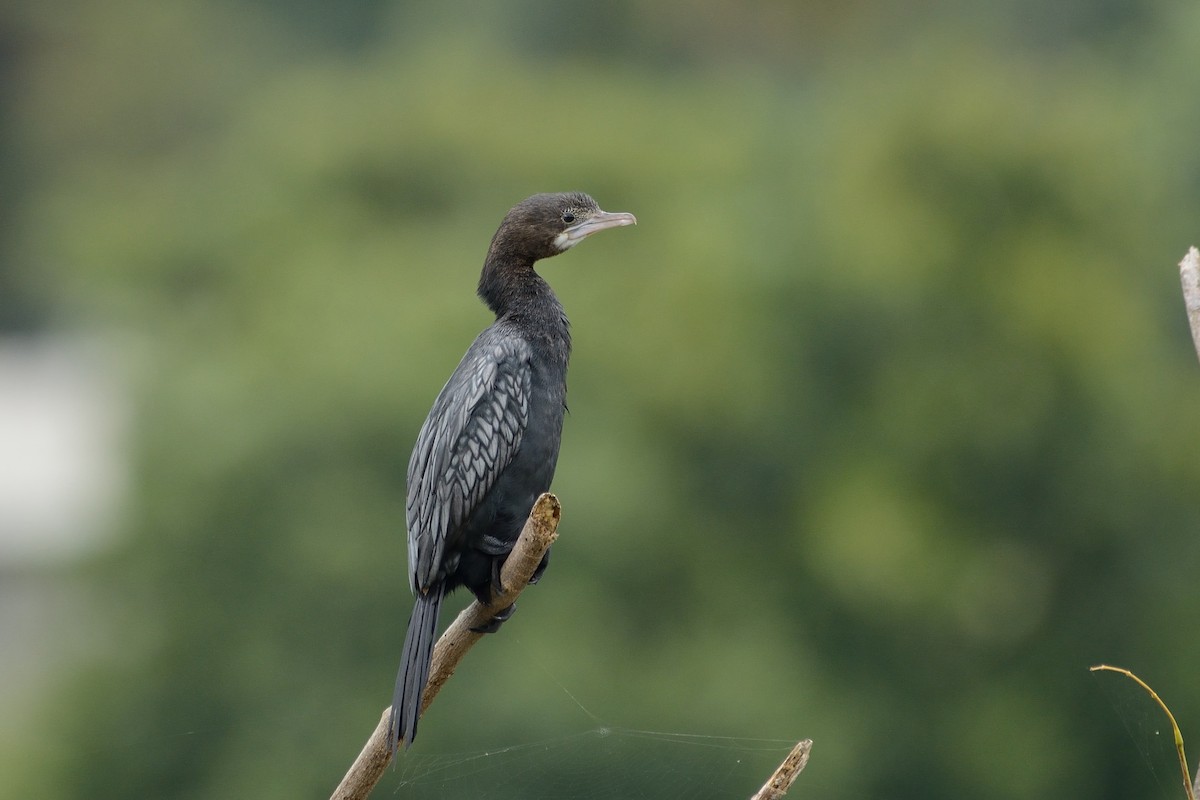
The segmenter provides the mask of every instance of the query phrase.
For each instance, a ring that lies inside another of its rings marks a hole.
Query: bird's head
[[[637,224],[636,219],[631,213],[603,211],[589,195],[579,192],[536,194],[520,202],[509,211],[493,239],[493,249],[499,244],[515,255],[535,260],[551,257],[565,251],[592,234],[608,228]]]

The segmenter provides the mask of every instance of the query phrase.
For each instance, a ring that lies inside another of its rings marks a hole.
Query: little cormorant
[[[565,408],[566,374],[571,345],[568,319],[549,285],[533,268],[535,262],[561,253],[597,231],[637,223],[632,214],[603,212],[586,193],[537,194],[512,207],[493,237],[481,272],[478,293],[497,319],[477,337],[437,397],[413,448],[407,475],[407,511],[409,581],[416,600],[408,628],[392,705],[391,732],[393,747],[413,741],[429,669],[440,606],[445,593],[464,585],[484,604],[490,601],[501,563],[510,552],[537,497],[549,489],[557,461]],[[512,613],[508,608],[488,628],[492,630]]]

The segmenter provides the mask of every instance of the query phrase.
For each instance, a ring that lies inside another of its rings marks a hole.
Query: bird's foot
[[[515,612],[516,608],[516,604],[514,603],[496,613],[490,620],[479,626],[469,629],[473,632],[485,634],[497,632],[503,623],[510,618]]]
[[[537,568],[536,568],[529,581],[530,586],[536,584],[540,581],[548,566],[551,551],[548,549],[543,556]]]
[[[490,589],[492,598],[501,595],[506,591],[502,581],[502,568],[507,555],[506,553],[504,557],[497,557],[493,559],[492,564],[491,586]]]

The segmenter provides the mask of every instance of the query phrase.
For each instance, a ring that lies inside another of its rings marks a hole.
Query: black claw
[[[516,609],[516,604],[514,603],[498,612],[487,622],[479,626],[469,629],[473,632],[486,634],[497,632],[503,623],[513,616]]]

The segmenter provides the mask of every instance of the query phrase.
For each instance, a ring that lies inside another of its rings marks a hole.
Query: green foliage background
[[[409,449],[434,394],[488,314],[471,295],[487,241],[507,207],[533,191],[579,188],[640,220],[543,266],[572,317],[576,340],[567,428],[556,486],[565,514],[553,566],[505,631],[474,653],[424,723],[416,751],[471,750],[562,735],[590,725],[563,689],[607,723],[670,731],[817,740],[804,796],[1142,798],[1156,789],[1088,666],[1104,660],[1137,670],[1163,693],[1188,733],[1200,729],[1197,664],[1200,382],[1172,266],[1199,236],[1200,8],[1191,3],[912,3],[900,13],[881,3],[522,3],[432,4],[67,1],[7,11],[3,143],[6,175],[0,318],[10,330],[75,329],[122,342],[135,388],[134,487],[116,547],[55,580],[80,588],[89,600],[76,631],[46,632],[95,642],[0,757],[0,795],[46,798],[315,798],[331,790],[387,702],[409,609],[403,547],[403,483]],[[391,772],[378,794],[412,796]],[[640,796],[672,797],[649,779]]]

